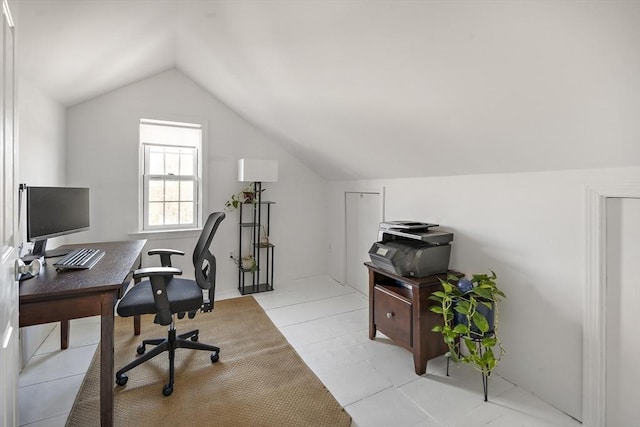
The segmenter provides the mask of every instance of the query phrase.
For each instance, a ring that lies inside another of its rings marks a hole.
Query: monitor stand
[[[34,244],[32,251],[28,254],[31,256],[38,257],[42,256],[46,258],[58,257],[66,255],[72,250],[70,249],[59,248],[51,250],[46,250],[47,239],[37,240]]]

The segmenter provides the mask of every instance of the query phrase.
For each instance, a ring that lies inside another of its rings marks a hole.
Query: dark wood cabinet
[[[421,278],[402,277],[378,268],[370,263],[364,263],[369,271],[369,338],[373,340],[378,330],[395,342],[413,353],[415,371],[419,376],[426,372],[427,361],[438,356],[445,354],[448,350],[440,333],[432,332],[432,327],[443,324],[441,316],[430,311],[429,307],[436,303],[428,299],[432,292],[443,289],[439,279],[446,279],[447,274],[433,275]],[[448,274],[453,274],[459,277],[464,275],[450,270]]]

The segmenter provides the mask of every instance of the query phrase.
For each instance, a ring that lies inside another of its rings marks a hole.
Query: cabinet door
[[[411,350],[412,346],[412,333],[413,329],[412,322],[412,305],[408,302],[396,296],[380,287],[376,286],[374,289],[374,322],[378,330],[383,333],[395,342]]]

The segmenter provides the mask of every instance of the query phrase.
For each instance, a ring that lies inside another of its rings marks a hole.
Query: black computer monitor
[[[90,228],[90,211],[89,188],[59,187],[27,187],[27,213],[26,217],[28,241],[34,242],[34,247],[30,255],[50,257],[64,255],[66,251],[46,251],[46,245],[47,239],[87,230]]]

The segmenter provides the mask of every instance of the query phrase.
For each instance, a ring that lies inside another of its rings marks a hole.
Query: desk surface
[[[19,291],[20,303],[28,303],[40,301],[49,301],[53,299],[64,298],[70,295],[78,296],[84,293],[94,293],[119,287],[123,288],[123,284],[128,281],[131,271],[147,240],[137,240],[125,242],[111,242],[76,244],[65,245],[61,247],[74,249],[84,247],[101,249],[105,251],[105,256],[89,270],[73,270],[57,271],[53,266],[54,258],[46,259],[46,264],[43,270],[38,276],[20,282]]]

